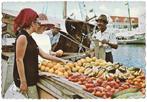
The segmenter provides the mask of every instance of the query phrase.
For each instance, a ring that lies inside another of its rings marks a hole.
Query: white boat
[[[138,32],[132,31],[134,32],[130,31],[131,32],[125,32],[128,34],[122,34],[120,35],[119,33],[117,37],[119,45],[120,44],[145,44],[145,33]]]

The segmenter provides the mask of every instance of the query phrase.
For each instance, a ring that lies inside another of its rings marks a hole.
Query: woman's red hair
[[[38,18],[38,14],[33,10],[29,8],[24,8],[26,9],[22,9],[18,15],[14,20],[14,32],[15,32],[20,28],[26,28],[30,26],[32,22],[36,20]]]

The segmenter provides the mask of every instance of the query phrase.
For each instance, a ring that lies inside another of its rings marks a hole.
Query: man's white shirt
[[[60,34],[60,33],[57,34],[53,36],[52,31],[50,30],[48,30],[43,33],[47,34],[50,38],[51,45],[52,45],[59,42]]]
[[[49,54],[51,51],[51,44],[49,36],[45,33],[43,32],[42,34],[32,33],[32,37],[36,42],[39,47],[40,48],[45,52]],[[39,61],[43,60],[42,59],[39,55]]]
[[[93,34],[92,37],[92,39],[97,39],[101,41],[104,40],[104,39],[109,41],[109,43],[116,44],[117,44],[117,40],[115,35],[112,30],[109,30],[108,28],[103,32],[101,34],[101,31],[98,32]],[[107,52],[111,52],[112,50],[112,49],[109,45],[105,44],[105,51]],[[90,48],[94,48],[96,46],[92,40],[90,47]]]

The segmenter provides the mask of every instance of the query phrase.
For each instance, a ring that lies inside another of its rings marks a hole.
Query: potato
[[[45,67],[45,70],[43,70],[47,72],[50,68],[49,67]]]
[[[71,70],[67,70],[68,73],[71,74]]]
[[[44,71],[45,70],[45,66],[43,64],[41,67],[41,71]]]
[[[80,73],[84,73],[85,68],[83,67],[82,67],[77,71]]]
[[[96,61],[97,58],[96,57],[92,57],[92,61]]]
[[[81,66],[82,66],[83,63],[79,60],[76,65]]]
[[[87,61],[84,59],[79,60],[83,63],[85,63]]]
[[[38,68],[41,69],[41,64],[38,64]]]
[[[79,70],[75,67],[72,67],[72,72],[77,72]]]
[[[53,61],[51,62],[53,65],[54,66],[58,63]]]
[[[68,63],[65,65],[70,67],[70,68],[74,67],[74,63],[70,63],[72,62]]]
[[[64,72],[64,76],[67,77],[68,77],[69,73],[68,75],[68,72]]]
[[[54,67],[53,66],[53,64],[51,63],[47,63],[47,66],[50,68]]]
[[[61,66],[62,68],[62,65],[58,63],[54,66],[53,65],[54,70],[56,70],[60,68]]]
[[[58,74],[58,70],[54,70],[56,71],[53,73]]]
[[[57,69],[61,72],[64,72],[65,70],[65,68],[61,67]]]
[[[58,72],[59,77],[60,76],[64,76],[64,73],[59,71]]]
[[[48,61],[47,60],[43,60],[42,63],[42,65],[46,66],[48,63]]]
[[[72,70],[71,69],[69,66],[65,65],[64,67],[66,71],[68,70]]]
[[[48,73],[49,72],[50,73],[54,73],[54,69],[53,68],[49,69]]]

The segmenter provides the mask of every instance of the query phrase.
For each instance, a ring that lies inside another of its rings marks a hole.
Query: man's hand
[[[108,44],[110,42],[108,40],[104,39],[102,40],[102,44]]]

